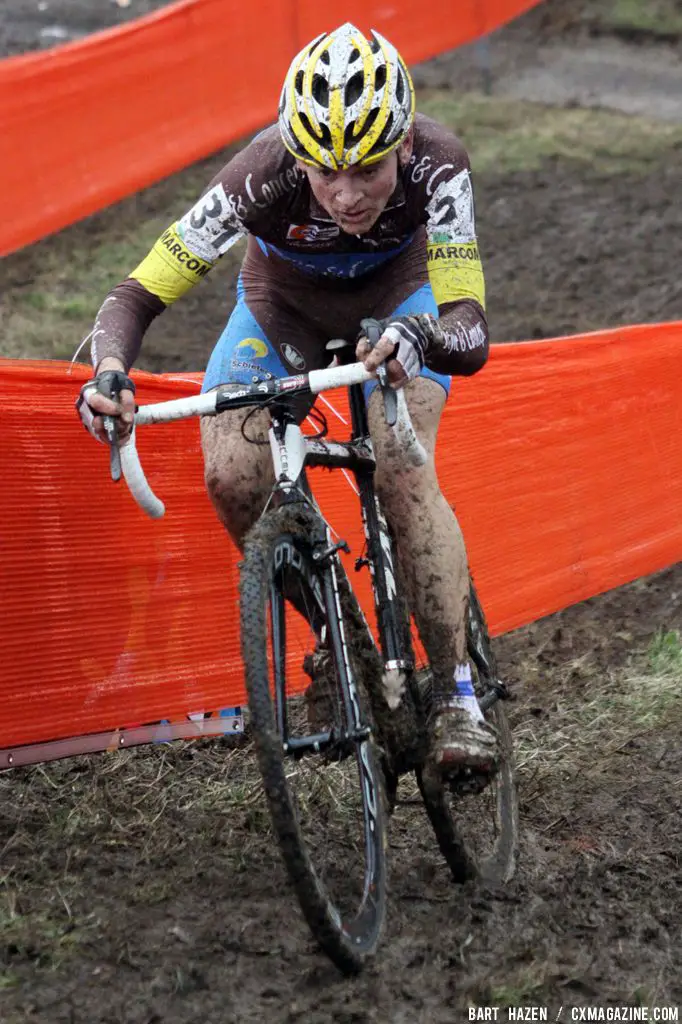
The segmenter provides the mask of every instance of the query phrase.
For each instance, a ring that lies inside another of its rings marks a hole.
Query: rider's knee
[[[201,426],[205,484],[210,498],[220,519],[236,543],[240,545],[244,536],[261,513],[271,488],[271,474],[266,449],[258,445],[250,445],[243,437],[240,424],[236,424],[233,430],[226,429],[226,422],[204,420]]]

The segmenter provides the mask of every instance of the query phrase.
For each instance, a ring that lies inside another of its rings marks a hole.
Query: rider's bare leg
[[[246,410],[235,410],[216,417],[203,417],[201,421],[201,435],[205,469],[206,486],[218,517],[239,549],[243,550],[245,537],[264,509],[274,484],[274,474],[270,445],[261,443],[267,441],[270,416],[268,410],[260,410],[249,417],[244,427],[248,437],[260,441],[259,445],[248,442],[243,436],[242,425],[247,414]],[[316,651],[304,657],[303,668],[313,680],[306,693],[309,720],[312,732],[320,732],[331,724],[329,713],[330,691],[334,684],[329,677],[328,656]],[[306,600],[295,593],[290,593],[289,598],[297,609],[305,616]]]
[[[271,414],[266,410],[260,410],[248,416],[248,409],[222,413],[217,417],[201,417],[201,434],[207,490],[219,518],[238,548],[243,551],[245,536],[262,513],[271,494],[275,480],[268,434]],[[295,591],[287,594],[296,609],[305,615],[305,600]]]
[[[377,388],[371,396],[368,407],[370,428],[377,460],[376,483],[379,498],[395,539],[398,559],[413,613],[433,671],[436,706],[454,712],[448,720],[456,726],[456,737],[441,735],[447,726],[438,714],[434,727],[434,757],[439,762],[465,763],[478,768],[491,767],[494,756],[494,739],[481,724],[480,711],[472,697],[468,705],[462,698],[466,687],[454,680],[469,672],[466,648],[466,628],[469,582],[467,558],[463,537],[453,510],[441,492],[433,459],[437,432],[446,397],[443,387],[428,378],[417,378],[406,386],[405,393],[414,427],[430,456],[423,467],[410,467],[398,450],[392,429],[386,425],[381,394]]]
[[[274,484],[274,475],[268,438],[269,412],[261,409],[249,416],[245,429],[248,438],[259,441],[257,445],[243,437],[242,426],[247,415],[247,410],[233,410],[216,417],[203,417],[200,424],[207,490],[220,520],[237,546],[241,549],[245,535],[262,512]]]

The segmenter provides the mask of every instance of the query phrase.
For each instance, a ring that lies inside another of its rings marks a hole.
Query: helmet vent
[[[331,132],[326,124],[320,124],[319,134],[313,127],[306,113],[302,111],[298,114],[307,132],[314,137],[320,140],[321,144],[326,148],[331,148],[332,142]]]
[[[362,140],[370,130],[379,113],[379,109],[375,107],[370,110],[365,122],[360,131],[356,136],[354,132],[357,122],[353,122],[346,127],[344,134],[344,145],[348,148]]]
[[[329,96],[329,88],[327,80],[321,75],[315,74],[312,80],[312,96],[317,103],[324,107],[328,106]]]
[[[362,95],[364,84],[364,78],[362,73],[358,72],[352,76],[346,84],[345,93],[345,103],[349,106],[355,103]]]

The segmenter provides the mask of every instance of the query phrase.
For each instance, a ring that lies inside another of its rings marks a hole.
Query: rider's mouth
[[[363,211],[351,213],[340,213],[339,216],[340,219],[351,223],[355,223],[363,221],[367,218],[371,211],[369,210],[363,210]]]

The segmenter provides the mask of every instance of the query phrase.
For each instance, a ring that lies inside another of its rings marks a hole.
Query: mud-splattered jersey
[[[449,321],[451,351],[487,346],[484,278],[476,239],[473,191],[467,154],[460,141],[443,126],[419,113],[415,119],[413,152],[409,164],[400,170],[396,190],[370,231],[360,236],[345,233],[316,201],[306,177],[283,145],[276,124],[263,131],[221,170],[195,205],[167,229],[128,279],[111,292],[99,313],[94,333],[93,360],[96,364],[106,355],[118,355],[128,366],[135,357],[144,331],[153,316],[197,284],[240,238],[249,234],[266,257],[274,277],[294,271],[320,287],[367,277],[387,268],[424,235],[428,277],[442,317]],[[447,314],[454,304],[469,306],[459,318]]]

